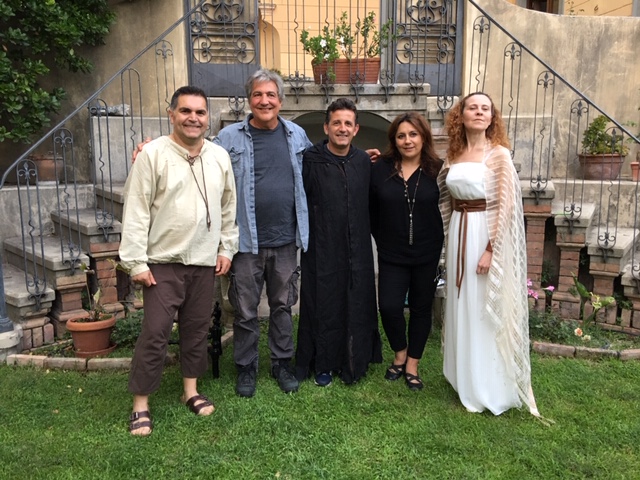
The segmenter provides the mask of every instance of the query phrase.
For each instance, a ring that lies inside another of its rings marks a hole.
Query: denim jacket
[[[239,252],[258,254],[258,243],[255,213],[255,190],[253,141],[249,131],[249,122],[253,114],[249,114],[243,122],[230,125],[222,129],[212,142],[223,147],[229,153],[235,178],[237,197],[237,221],[239,229]],[[296,245],[306,251],[308,245],[309,233],[308,210],[306,198],[302,180],[302,159],[304,151],[312,145],[303,129],[294,123],[278,117],[286,132],[289,152],[294,174],[295,205],[297,224]]]

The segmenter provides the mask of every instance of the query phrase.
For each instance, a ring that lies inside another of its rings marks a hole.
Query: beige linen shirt
[[[121,241],[119,253],[122,266],[133,276],[149,270],[148,264],[176,263],[199,266],[215,266],[219,254],[231,260],[238,249],[238,229],[236,223],[236,194],[234,178],[229,155],[224,149],[206,140],[192,167],[187,160],[188,152],[168,137],[163,136],[147,144],[139,154],[127,178],[124,193],[125,199]],[[207,230],[207,217],[205,203],[205,186],[211,220],[211,229]]]

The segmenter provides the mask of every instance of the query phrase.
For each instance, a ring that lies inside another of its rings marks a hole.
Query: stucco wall
[[[42,83],[47,86],[63,86],[69,94],[64,106],[66,111],[79,104],[102,85],[140,51],[154,40],[184,14],[183,2],[174,0],[114,0],[109,3],[117,17],[103,46],[83,49],[81,53],[93,61],[96,69],[89,75],[80,75],[61,72],[51,76],[48,83]],[[187,83],[187,71],[185,49],[185,30],[180,26],[170,37],[175,53],[177,87]],[[153,56],[146,56],[133,66],[144,76],[155,75],[155,65]],[[144,91],[143,96],[143,104],[156,102],[154,91]],[[112,104],[121,103],[119,98],[110,99],[111,91],[107,89],[102,96]]]
[[[536,12],[513,5],[506,0],[477,0],[478,4],[521,43],[528,48],[571,84],[618,122],[640,121],[640,63],[637,59],[640,48],[640,17],[626,17],[560,16]],[[564,174],[561,163],[566,156],[568,137],[567,131],[571,104],[578,96],[560,82],[556,80],[553,106],[555,122],[552,127],[554,131],[554,174],[559,175]],[[523,119],[532,118],[536,110],[536,92],[538,96],[537,112],[539,116],[544,108],[548,115],[551,111],[551,104],[541,105],[541,90],[536,91],[537,80],[544,67],[527,54],[523,54],[519,114]],[[502,83],[504,47],[512,40],[492,24],[484,90],[491,94],[498,103],[502,95]],[[464,90],[475,90],[476,65],[471,58],[474,19],[482,14],[467,3],[465,29],[465,55],[463,85]],[[470,78],[473,85],[469,87]]]

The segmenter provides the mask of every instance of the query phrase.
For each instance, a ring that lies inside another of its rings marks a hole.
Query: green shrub
[[[130,313],[124,318],[117,321],[111,336],[113,342],[117,344],[120,347],[134,346],[137,339],[140,334],[144,310],[137,310],[137,311]]]
[[[39,85],[39,79],[49,74],[50,68],[45,62],[52,58],[57,67],[74,72],[90,73],[93,66],[90,61],[77,54],[76,48],[87,45],[94,46],[102,43],[116,17],[107,6],[107,0],[84,0],[80,2],[73,0],[0,0],[0,99],[0,142],[7,140],[29,143],[32,136],[50,124],[50,115],[58,111],[66,93],[61,87],[47,91]]]
[[[578,326],[578,322],[574,320],[565,320],[558,316],[550,310],[540,311],[531,309],[529,313],[529,329],[531,338],[537,340],[546,341],[554,343],[573,343],[575,336],[575,330]]]

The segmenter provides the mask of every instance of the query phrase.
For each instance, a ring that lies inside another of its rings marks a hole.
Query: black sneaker
[[[280,364],[276,364],[272,366],[272,376],[277,379],[279,386],[283,392],[288,393],[297,391],[299,387],[299,383],[295,376],[292,368],[289,363],[284,363]]]
[[[315,384],[318,386],[324,387],[329,386],[332,382],[332,373],[330,372],[322,372],[315,375]]]
[[[239,368],[236,386],[236,392],[239,396],[244,397],[253,397],[255,393],[256,387],[256,378],[257,374],[256,369],[251,366]]]

